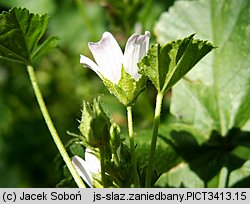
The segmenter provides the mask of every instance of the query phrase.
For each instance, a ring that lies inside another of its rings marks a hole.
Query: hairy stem
[[[152,135],[150,151],[149,155],[149,159],[147,168],[146,177],[146,182],[145,187],[149,188],[150,187],[151,187],[153,169],[154,167],[154,156],[156,147],[158,132],[159,125],[160,121],[160,117],[162,105],[163,95],[160,91],[157,95],[156,101],[155,112],[153,127],[153,131]]]
[[[130,106],[128,106],[127,109],[128,126],[129,135],[130,145],[131,154],[132,166],[133,177],[134,183],[134,187],[138,188],[139,186],[139,181],[137,172],[136,161],[135,153],[134,138],[133,124],[132,115],[132,107]]]
[[[37,81],[34,70],[32,66],[27,66],[28,73],[34,90],[39,106],[46,123],[48,128],[55,143],[59,151],[69,170],[77,185],[81,188],[85,188],[86,187],[79,176],[73,165],[71,160],[64,147],[59,137],[51,119],[47,109],[41,92],[38,84]]]

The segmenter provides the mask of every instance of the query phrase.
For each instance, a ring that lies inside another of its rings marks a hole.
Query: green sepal
[[[122,65],[121,77],[117,85],[104,77],[102,77],[103,81],[103,82],[110,92],[111,93],[116,96],[116,97],[122,104],[126,106],[130,106],[134,104],[139,94],[145,89],[146,77],[142,76],[140,77],[138,81],[137,81],[128,73],[126,71]]]
[[[79,128],[81,133],[85,137],[86,141],[91,147],[98,148],[102,147],[108,144],[110,139],[110,130],[111,122],[110,120],[104,111],[100,103],[99,98],[98,99],[94,99],[92,106],[84,100],[83,104],[83,108],[82,115]]]
[[[48,14],[40,15],[31,13],[25,8],[16,8],[16,7],[6,12],[5,11],[0,14],[0,58],[11,61],[16,62],[23,63],[27,65],[32,65],[33,59],[49,51],[56,46],[57,37],[54,36],[49,38],[39,45],[41,39],[45,33],[48,23]]]
[[[149,50],[146,56],[138,63],[139,69],[139,73],[143,75],[148,77],[152,82],[158,91],[163,93],[169,89],[175,84],[189,71],[194,67],[196,63],[200,60],[214,48],[215,48],[212,44],[206,41],[198,40],[193,38],[195,34],[193,34],[181,40],[173,41],[162,46],[159,44],[154,44]]]

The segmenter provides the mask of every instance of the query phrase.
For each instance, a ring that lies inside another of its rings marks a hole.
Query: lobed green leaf
[[[213,115],[217,115],[212,123],[217,124],[216,128],[222,135],[226,135],[228,130],[234,127],[242,128],[250,119],[250,110],[249,106],[250,96],[250,60],[249,56],[250,48],[249,44],[250,38],[249,25],[249,16],[250,2],[242,0],[237,1],[231,0],[223,0],[219,2],[216,0],[201,0],[192,2],[180,1],[176,2],[169,12],[163,13],[155,27],[155,31],[158,42],[164,43],[177,37],[182,37],[191,32],[196,32],[199,39],[207,39],[219,47],[206,58],[188,74],[190,84],[183,81],[173,88],[173,97],[171,107],[171,112],[177,116],[181,116],[182,121],[187,122],[195,126],[199,126],[200,121],[207,121],[208,117],[204,117],[204,111],[209,112]],[[208,105],[197,107],[197,103],[203,103],[205,95],[201,89],[207,89],[214,101],[210,106],[216,107],[211,110]],[[201,84],[197,89],[200,93],[195,95],[187,101],[188,93],[194,93],[192,83],[197,84],[197,82]],[[196,113],[190,114],[186,114],[188,108]],[[183,103],[179,101],[185,101],[190,104]],[[210,131],[215,127],[212,125]],[[167,24],[169,29],[165,29]]]
[[[198,40],[193,38],[194,34],[181,40],[173,41],[162,46],[158,44],[152,46],[149,50],[146,56],[138,64],[140,73],[148,77],[152,82],[155,86],[158,92],[165,92],[178,82],[184,75],[194,67],[196,63],[200,60],[214,48],[214,46],[206,41]]]
[[[175,39],[177,36],[181,38],[192,32],[196,32],[199,39],[208,39],[219,47],[201,61],[192,71],[188,73],[187,77],[175,86],[172,90],[171,112],[177,117],[181,125],[187,126],[191,130],[177,131],[173,134],[171,143],[178,153],[184,159],[184,165],[180,165],[166,173],[159,179],[159,185],[181,187],[179,186],[192,187],[204,186],[211,187],[218,187],[219,183],[221,170],[226,168],[228,172],[228,176],[225,187],[249,187],[249,162],[250,148],[249,132],[250,110],[249,106],[250,96],[250,61],[249,54],[250,50],[249,43],[250,39],[249,24],[249,16],[250,2],[242,0],[237,1],[231,0],[199,0],[197,1],[179,1],[167,12],[163,13],[155,27],[155,32],[159,43],[163,43]],[[188,143],[188,138],[192,139],[194,143]],[[187,179],[193,177],[193,183]],[[205,183],[202,186],[201,180]]]
[[[31,65],[34,57],[40,56],[50,50],[50,49],[55,47],[55,42],[57,39],[56,37],[52,37],[46,40],[43,44],[39,46],[38,44],[45,32],[47,28],[48,18],[47,14],[43,15],[34,14],[30,13],[27,9],[16,8],[12,8],[9,12],[2,12],[0,15],[0,58],[8,60],[28,64],[26,65]]]

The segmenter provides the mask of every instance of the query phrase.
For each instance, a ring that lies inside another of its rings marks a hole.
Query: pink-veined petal
[[[91,187],[93,187],[93,178],[91,172],[89,171],[87,162],[85,161],[81,158],[77,156],[75,156],[72,158],[72,162],[77,172],[87,184]]]
[[[100,71],[100,69],[97,64],[87,57],[83,56],[85,55],[80,55],[80,63],[86,67],[91,69],[97,73],[100,78],[101,78]]]
[[[124,67],[127,72],[136,80],[138,80],[140,76],[140,75],[138,72],[138,68],[137,64],[146,54],[148,50],[149,46],[150,33],[147,31],[146,30],[145,35],[141,35],[135,34],[130,37],[127,42],[125,49],[124,57],[123,62]]]
[[[107,32],[105,32],[102,37],[102,38],[99,42],[95,43],[89,43],[89,48],[91,51],[94,57],[96,62],[100,68],[100,72],[104,77],[108,79],[114,83],[118,83],[119,80],[121,76],[121,71],[122,65],[123,55],[122,51],[117,42],[111,33]]]

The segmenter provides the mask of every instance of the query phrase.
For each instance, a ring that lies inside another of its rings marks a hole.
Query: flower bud
[[[120,130],[119,126],[114,123],[113,122],[110,128],[110,144],[113,151],[116,151],[118,148],[121,142],[120,134]]]
[[[82,116],[79,128],[81,132],[86,139],[86,142],[91,146],[95,148],[99,148],[105,145],[109,142],[110,136],[110,128],[111,124],[109,119],[100,104],[99,99],[94,99],[92,106],[88,103],[84,101],[83,106]]]

